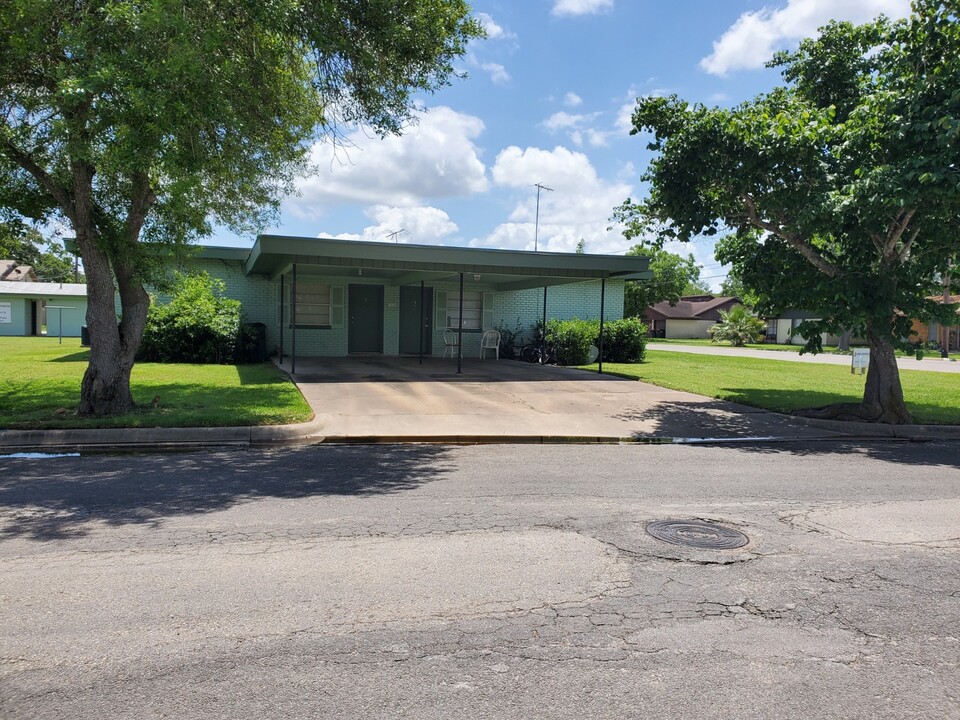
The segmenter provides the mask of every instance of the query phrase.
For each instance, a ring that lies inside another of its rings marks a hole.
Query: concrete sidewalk
[[[760,350],[749,348],[737,348],[719,345],[687,345],[650,342],[647,346],[648,350],[753,358],[790,362],[841,365],[851,367],[851,356],[829,353],[822,353],[815,355],[807,353],[801,355],[797,352],[778,350]],[[927,355],[924,359],[919,361],[914,358],[901,357],[897,359],[898,367],[902,370],[915,370],[931,372],[960,373],[960,363],[942,359],[938,356]]]

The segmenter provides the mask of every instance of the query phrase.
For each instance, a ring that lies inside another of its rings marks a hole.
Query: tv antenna
[[[405,233],[409,234],[407,230],[403,228],[398,230],[387,234],[388,238],[393,240],[397,244],[399,236]]]
[[[554,191],[553,189],[539,182],[534,185],[537,189],[536,213],[535,230],[535,252],[538,252],[538,240],[539,218],[540,196],[542,190],[550,191]]]

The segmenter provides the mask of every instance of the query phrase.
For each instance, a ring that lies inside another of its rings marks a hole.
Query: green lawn
[[[744,357],[717,356],[648,350],[646,363],[637,364],[604,364],[604,371],[665,387],[784,413],[797,409],[814,407],[840,402],[860,401],[866,376],[851,374],[849,368],[842,366],[793,363]],[[901,371],[901,379],[908,408],[918,424],[960,424],[960,374],[919,371]],[[596,364],[583,368],[595,370]]]
[[[281,424],[308,421],[313,414],[297,388],[270,363],[250,365],[201,365],[144,363],[135,365],[132,375],[132,392],[139,409],[127,415],[94,420],[78,418],[75,414],[82,379],[89,353],[76,338],[65,338],[61,346],[56,338],[4,338],[0,339],[0,428],[15,429],[39,428],[241,426]]]

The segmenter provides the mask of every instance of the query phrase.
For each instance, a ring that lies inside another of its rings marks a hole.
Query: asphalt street
[[[277,450],[14,459],[0,457],[0,718],[726,718],[960,718],[960,444],[828,441],[760,445],[330,446]],[[750,540],[733,550],[703,550],[665,543],[646,534],[647,522],[666,519],[705,520],[739,530]]]

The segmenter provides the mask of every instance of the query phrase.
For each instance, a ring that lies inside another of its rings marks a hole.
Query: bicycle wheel
[[[521,348],[519,356],[521,360],[529,363],[533,363],[537,361],[536,347],[530,343]]]

